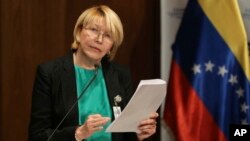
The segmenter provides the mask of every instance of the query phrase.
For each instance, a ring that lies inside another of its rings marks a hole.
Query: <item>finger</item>
[[[140,125],[151,124],[156,124],[156,122],[157,124],[156,119],[159,115],[159,114],[155,112],[156,113],[151,113],[148,119],[146,119],[140,122]]]
[[[138,127],[139,130],[144,130],[151,129],[155,130],[156,129],[156,125],[146,125]]]
[[[92,114],[94,115],[90,115],[89,114],[88,119],[93,119],[101,117],[103,117],[99,114]]]
[[[96,126],[103,126],[111,119],[109,118],[101,118],[103,119],[95,120],[95,122],[92,122],[91,125]]]
[[[160,115],[156,112],[152,113],[151,113],[149,118],[154,119],[155,119]]]
[[[93,132],[99,131],[103,129],[103,126],[93,126],[92,129]]]
[[[85,127],[86,131],[87,131],[91,133],[97,131],[104,129],[103,128],[103,126],[92,124],[91,123],[89,124],[86,122],[85,126],[86,128]]]
[[[145,119],[147,120],[143,120],[139,125],[139,127],[146,125],[156,125],[157,123],[155,119]]]
[[[140,140],[142,140],[151,136],[156,132],[153,130],[151,130],[147,129],[149,130],[143,130],[139,133],[137,133],[137,135]]]
[[[145,129],[139,130],[141,135],[146,135],[150,136],[154,134],[156,132],[156,128],[149,128]]]
[[[153,129],[143,129],[145,130],[140,130],[139,135],[149,135],[149,136],[153,135],[156,131]]]
[[[103,117],[100,115],[91,115],[89,116],[88,116],[87,120],[93,122],[93,123],[96,122],[104,120],[108,120],[107,121],[111,119],[108,117]]]

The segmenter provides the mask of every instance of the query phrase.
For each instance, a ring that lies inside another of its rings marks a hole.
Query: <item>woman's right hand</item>
[[[76,139],[81,140],[86,139],[94,133],[94,132],[102,130],[104,125],[111,119],[108,117],[103,117],[99,114],[94,114],[96,115],[89,115],[87,119],[84,124],[80,126],[76,129],[75,134]]]

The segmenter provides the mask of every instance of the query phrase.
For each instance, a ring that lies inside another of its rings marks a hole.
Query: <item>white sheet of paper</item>
[[[164,80],[160,79],[151,79],[147,80],[141,80],[134,94],[131,99],[118,118],[114,120],[111,124],[106,130],[106,132],[138,132],[138,126],[141,121],[145,119],[149,118],[150,114],[157,111],[157,110],[165,98],[166,94],[166,83]]]

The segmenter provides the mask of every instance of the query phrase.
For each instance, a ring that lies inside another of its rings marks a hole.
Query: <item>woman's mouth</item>
[[[90,48],[98,52],[102,52],[101,51],[100,49],[96,47],[90,46]]]

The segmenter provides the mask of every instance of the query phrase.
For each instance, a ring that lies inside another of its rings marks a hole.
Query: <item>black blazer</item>
[[[32,102],[30,123],[29,128],[29,141],[46,141],[56,127],[62,119],[69,109],[77,99],[76,90],[76,82],[75,71],[73,61],[73,53],[71,52],[65,56],[55,60],[39,65],[37,69],[35,80],[33,88]],[[114,97],[119,94],[122,98],[122,102],[118,105],[123,109],[126,105],[131,97],[131,77],[129,71],[125,68],[119,65],[107,61],[104,58],[102,62],[103,71],[110,103],[111,106],[114,106]],[[75,140],[74,136],[75,130],[78,125],[78,109],[77,104],[75,107],[67,117],[60,127],[53,136],[51,140],[60,141],[73,141]],[[113,141],[136,141],[137,139],[135,133],[113,133],[112,135]],[[114,120],[114,115],[111,119]]]

